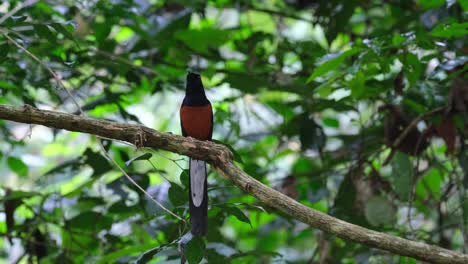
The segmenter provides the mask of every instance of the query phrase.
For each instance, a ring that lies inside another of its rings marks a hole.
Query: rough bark
[[[48,127],[92,134],[116,140],[126,141],[133,144],[137,147],[146,147],[165,150],[209,162],[218,172],[231,181],[242,190],[254,196],[262,202],[294,218],[322,231],[333,234],[341,238],[359,243],[375,248],[388,251],[398,255],[407,256],[432,263],[468,263],[468,255],[445,249],[439,247],[394,236],[364,228],[341,220],[310,208],[263,184],[241,170],[233,161],[233,155],[225,146],[213,143],[161,132],[139,125],[135,125],[113,122],[53,111],[39,110],[30,106],[19,107],[0,104],[0,119],[8,120],[22,123],[43,125]]]

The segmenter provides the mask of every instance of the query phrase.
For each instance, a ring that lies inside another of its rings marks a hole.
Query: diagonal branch
[[[341,220],[305,206],[273,189],[266,186],[241,170],[232,160],[232,153],[224,146],[210,142],[206,142],[167,133],[163,133],[140,125],[133,125],[102,120],[53,111],[39,110],[31,106],[18,107],[0,104],[0,119],[8,120],[22,123],[43,125],[48,127],[92,134],[112,139],[124,141],[131,143],[138,147],[146,147],[161,149],[202,160],[206,160],[220,173],[231,181],[242,190],[254,196],[264,203],[288,215],[313,227],[342,238],[403,256],[407,256],[433,263],[446,263],[457,264],[468,263],[468,255],[463,254],[427,244],[413,241],[364,228]]]

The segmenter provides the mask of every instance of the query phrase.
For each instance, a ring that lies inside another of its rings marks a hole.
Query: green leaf
[[[399,195],[402,200],[407,200],[411,191],[412,185],[412,179],[413,171],[412,164],[410,160],[409,156],[401,152],[397,151],[393,158],[391,162],[392,170],[392,182],[395,192]]]
[[[174,206],[181,206],[187,203],[188,201],[188,195],[187,191],[184,191],[184,189],[178,185],[174,183],[171,183],[171,187],[169,189],[168,193],[169,199]]]
[[[188,243],[185,248],[185,255],[187,260],[189,264],[198,264],[202,260],[205,253],[205,248],[206,248],[204,240],[200,237],[196,236],[194,236]]]
[[[392,43],[394,46],[398,46],[404,42],[407,39],[400,34],[397,34],[395,33],[392,38]]]
[[[7,57],[9,52],[10,47],[8,43],[8,42],[3,43],[5,44],[0,45],[0,62],[4,61]]]
[[[446,1],[444,0],[418,0],[417,2],[422,8],[427,10],[428,9],[434,9],[440,7],[444,5]]]
[[[47,25],[41,24],[34,24],[33,27],[37,35],[42,38],[46,38],[49,42],[54,43],[56,42],[56,38],[55,34],[51,31]]]
[[[115,40],[120,43],[121,43],[129,39],[135,35],[135,33],[131,28],[127,27],[121,27],[118,32],[117,32],[115,36]]]
[[[337,119],[333,118],[323,118],[322,121],[325,126],[335,128],[339,128],[339,121]]]
[[[150,153],[146,153],[131,159],[126,162],[125,163],[126,166],[129,166],[133,161],[142,160],[149,160],[152,156],[152,154]]]
[[[24,177],[28,175],[28,168],[27,166],[22,160],[15,157],[8,157],[7,162],[8,165],[11,170],[15,172],[18,176]]]
[[[77,159],[72,159],[64,162],[54,167],[43,174],[43,176],[50,176],[56,174],[62,174],[67,172],[70,171],[74,172],[79,170],[83,164],[82,159],[80,158],[75,158]],[[70,177],[74,175],[71,173]]]
[[[224,80],[224,82],[226,82],[230,84],[230,86],[244,92],[249,93],[256,93],[261,88],[267,87],[271,86],[271,83],[267,80],[255,75],[248,74],[244,73],[232,73],[232,72],[228,74]]]
[[[168,244],[159,246],[144,252],[144,253],[141,254],[135,262],[135,264],[145,264],[149,262],[153,257],[167,247],[174,245],[174,243],[170,243]]]
[[[368,222],[363,214],[362,210],[356,210],[357,198],[357,191],[352,178],[352,173],[348,173],[344,179],[341,183],[339,187],[338,192],[335,198],[334,204],[330,212],[331,215],[343,220],[357,225],[364,226],[369,226]]]
[[[464,0],[458,0],[459,3],[462,7],[464,11],[464,12],[468,12],[468,1]]]
[[[210,48],[217,48],[229,40],[229,32],[225,30],[222,30],[214,28],[205,28],[203,29],[192,29],[181,31],[176,32],[174,35],[175,38],[180,40],[184,42],[188,46],[197,51],[204,53],[208,52]]]
[[[172,20],[163,27],[159,29],[157,33],[156,34],[156,39],[159,43],[163,43],[167,42],[168,39],[173,39],[173,37],[174,33],[180,30],[186,29],[189,25],[191,19],[192,11],[188,9],[185,10],[180,12],[175,16],[174,16]]]
[[[352,48],[352,49],[346,51],[336,56],[329,54],[324,57],[325,62],[321,63],[313,72],[307,80],[307,84],[313,80],[318,77],[322,76],[330,71],[337,69],[344,61],[347,58],[361,51],[361,50],[356,48]]]
[[[77,229],[96,231],[101,231],[99,230],[110,228],[113,222],[111,218],[100,213],[92,211],[87,211],[76,216],[68,220],[66,223],[70,228]]]
[[[189,170],[187,169],[185,170],[183,170],[180,175],[180,181],[185,188],[186,189],[190,188],[189,187]]]
[[[74,27],[69,24],[53,23],[49,25],[55,29],[55,30],[63,35],[64,35],[64,37],[70,40],[76,41],[72,34],[68,29],[70,29],[72,30],[73,28]]]
[[[146,251],[152,249],[154,250],[155,245],[153,244],[147,244],[143,245],[137,245],[129,246],[119,250],[111,252],[111,253],[106,255],[101,258],[96,262],[97,264],[116,263],[119,258],[131,255],[134,255],[143,251]],[[135,263],[145,263],[147,262],[142,262],[140,259],[143,253]],[[161,246],[155,248],[161,250]],[[151,257],[149,260],[154,256],[155,255],[151,255]],[[157,252],[153,253],[156,254]]]
[[[93,24],[94,32],[96,39],[99,43],[104,43],[104,42],[110,33],[112,29],[112,23],[98,22]]]
[[[390,225],[394,223],[396,219],[396,213],[395,209],[389,200],[381,196],[374,196],[366,201],[365,208],[365,214],[366,218],[372,225],[377,226],[386,225]]]
[[[111,170],[113,168],[112,167],[104,157],[100,154],[96,152],[95,152],[88,148],[83,154],[85,160],[84,162],[90,166],[93,170],[94,171],[93,176],[99,176]]]
[[[0,88],[9,89],[14,89],[18,87],[15,84],[0,80]]]
[[[373,90],[368,87],[366,87],[366,79],[364,73],[360,72],[357,72],[354,76],[354,78],[349,81],[348,84],[351,89],[351,95],[353,98],[360,99],[366,98],[368,95],[372,95],[372,91]]]
[[[439,199],[441,194],[442,184],[443,180],[441,171],[437,169],[431,169],[422,177],[418,184],[418,187],[423,188],[427,191],[430,191],[432,196],[437,199]]]
[[[225,213],[229,214],[227,215],[232,215],[234,216],[240,221],[248,224],[253,228],[250,220],[239,208],[231,206],[225,206],[221,205],[217,207],[221,208]]]
[[[17,190],[9,192],[8,197],[8,199],[24,199],[39,195],[40,195],[40,193],[34,192],[28,192]]]
[[[460,38],[468,35],[468,22],[464,22],[466,23],[454,23],[446,25],[440,24],[434,28],[431,32],[431,35],[436,37],[445,38]]]

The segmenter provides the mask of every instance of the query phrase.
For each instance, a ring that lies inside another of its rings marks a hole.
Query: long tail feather
[[[206,162],[194,159],[190,159],[190,189],[189,198],[190,220],[192,227],[191,233],[194,235],[202,236],[206,234],[207,230],[207,207],[208,203],[207,188],[207,177]]]

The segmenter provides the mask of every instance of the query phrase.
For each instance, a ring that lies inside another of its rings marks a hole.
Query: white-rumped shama
[[[183,136],[190,137],[200,140],[211,140],[213,128],[213,114],[211,104],[206,96],[200,75],[195,73],[189,72],[187,76],[186,89],[185,97],[180,110],[181,127]],[[205,161],[197,160],[190,158],[189,165],[189,199],[190,221],[192,227],[191,234],[201,236],[206,235],[207,229],[207,210],[208,206],[207,185],[207,171]]]

